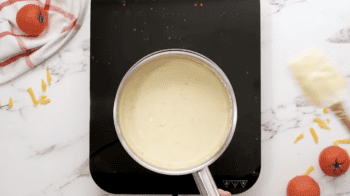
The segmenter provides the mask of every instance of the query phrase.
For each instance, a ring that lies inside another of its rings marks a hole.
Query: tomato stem
[[[44,17],[41,12],[40,7],[39,8],[39,16],[38,17],[40,22],[43,23],[44,23]]]
[[[342,173],[341,166],[344,162],[342,163],[338,163],[337,160],[337,158],[335,162],[337,162],[335,164],[331,164],[334,168],[334,172],[336,169],[340,169],[340,170]]]

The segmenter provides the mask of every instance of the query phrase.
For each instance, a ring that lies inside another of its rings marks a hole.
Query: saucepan
[[[222,70],[211,60],[205,56],[196,52],[190,50],[180,49],[167,49],[165,50],[161,50],[150,54],[144,57],[134,64],[125,75],[120,84],[116,96],[113,111],[114,122],[116,131],[119,139],[122,145],[129,155],[138,163],[144,167],[152,171],[160,174],[169,175],[183,175],[192,174],[199,190],[201,195],[208,196],[219,196],[218,190],[208,167],[211,164],[219,158],[227,148],[231,141],[236,127],[237,119],[237,107],[236,100],[233,89],[228,79]],[[209,158],[203,163],[194,167],[185,169],[171,170],[157,167],[148,163],[144,161],[133,152],[126,142],[121,131],[120,126],[118,123],[118,102],[121,92],[123,85],[129,78],[133,76],[133,72],[138,68],[151,59],[165,55],[172,55],[170,54],[186,55],[194,58],[204,63],[210,67],[214,71],[215,71],[225,85],[230,98],[231,104],[231,111],[230,126],[226,135],[226,137],[219,151],[213,156]]]

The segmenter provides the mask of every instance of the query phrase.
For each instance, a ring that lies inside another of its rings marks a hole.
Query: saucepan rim
[[[222,70],[215,63],[205,56],[196,52],[185,49],[181,49],[173,48],[171,49],[160,50],[147,55],[135,63],[128,71],[124,76],[118,88],[114,104],[113,113],[113,117],[116,131],[119,139],[122,145],[129,155],[137,162],[144,167],[148,169],[157,173],[168,175],[184,175],[200,171],[211,164],[219,158],[223,153],[226,149],[230,143],[234,134],[236,128],[237,118],[237,107],[235,95],[232,87],[230,82]],[[137,156],[128,146],[120,130],[117,117],[118,101],[123,85],[127,79],[136,69],[147,61],[159,56],[170,54],[182,54],[191,56],[200,60],[204,62],[214,70],[220,76],[226,87],[230,97],[232,105],[231,108],[231,125],[230,130],[227,136],[223,145],[219,151],[216,155],[210,158],[203,163],[194,167],[181,170],[170,170],[157,167],[150,164],[146,162]]]

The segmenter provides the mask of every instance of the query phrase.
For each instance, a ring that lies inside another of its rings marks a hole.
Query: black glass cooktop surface
[[[120,82],[128,70],[141,58],[156,51],[172,48],[181,48],[191,50],[202,54],[214,61],[225,73],[232,85],[236,98],[238,115],[236,130],[229,146],[219,159],[209,166],[217,187],[229,191],[233,194],[241,193],[252,187],[257,180],[260,173],[261,163],[261,122],[260,101],[261,97],[260,86],[260,4],[259,0],[214,0],[210,1],[176,0],[123,1],[119,0],[92,0],[91,21],[91,46],[90,91],[91,100],[90,117],[90,168],[92,176],[97,185],[108,192],[116,194],[199,194],[198,190],[192,175],[176,176],[169,176],[155,173],[141,166],[130,157],[121,145],[116,133],[113,120],[113,107],[115,98]]]

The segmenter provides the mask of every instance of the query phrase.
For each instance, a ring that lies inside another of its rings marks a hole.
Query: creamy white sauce
[[[179,55],[168,55],[165,57],[158,57],[144,64],[129,77],[122,89],[119,100],[118,107],[118,122],[123,136],[128,146],[138,157],[152,165],[161,168],[173,170],[174,169],[185,169],[197,166],[203,163],[218,153],[223,145],[231,126],[231,103],[229,95],[225,86],[218,75],[208,67],[194,60],[187,56]]]
[[[289,62],[292,72],[303,92],[307,97],[311,103],[317,106],[322,107],[328,107],[332,104],[341,101],[343,96],[344,96],[347,85],[346,80],[337,70],[336,65],[327,58],[326,54],[317,49],[313,48],[309,48],[304,50],[296,57]]]

